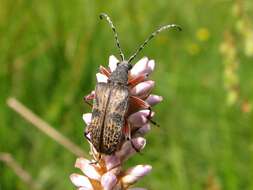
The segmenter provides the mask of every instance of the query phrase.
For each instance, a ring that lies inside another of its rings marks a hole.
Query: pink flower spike
[[[88,190],[93,190],[92,184],[90,183],[89,179],[85,176],[84,176],[77,174],[72,174],[71,173],[70,178],[72,182],[76,187],[80,187],[85,188]]]
[[[109,172],[108,172],[104,174],[101,179],[101,185],[103,186],[104,190],[112,190],[114,186],[115,186],[117,182],[117,178],[113,173]]]
[[[152,170],[152,166],[148,165],[138,165],[134,167],[129,169],[126,172],[126,174],[123,178],[122,176],[122,181],[125,185],[126,184],[130,185],[136,182],[141,178],[146,175]]]
[[[85,125],[89,125],[91,122],[92,114],[90,113],[85,113],[85,115],[84,113],[82,117],[85,123],[87,124]]]
[[[109,67],[112,73],[116,68],[117,66],[117,63],[120,61],[113,55],[112,54],[109,58]]]
[[[150,80],[149,81],[145,81],[138,84],[131,90],[131,95],[138,96],[145,96],[149,95],[149,94],[154,86],[155,82],[154,84],[154,81]]]
[[[144,57],[138,61],[134,66],[133,64],[133,68],[130,71],[130,75],[134,77],[142,74],[148,74],[150,73],[146,73],[146,70],[148,66],[148,58],[146,57]]]
[[[81,170],[82,175],[77,174],[73,174],[69,177],[78,190],[92,190],[96,189],[115,190],[120,190],[124,189],[133,190],[145,190],[145,188],[135,188],[130,186],[151,171],[151,166],[147,165],[139,165],[127,170],[124,168],[124,162],[130,157],[142,151],[146,144],[146,140],[143,136],[151,129],[151,119],[155,113],[150,111],[150,107],[155,105],[162,101],[162,97],[157,95],[151,94],[151,92],[155,84],[156,83],[148,78],[155,67],[155,61],[144,57],[135,64],[129,72],[128,79],[129,96],[133,96],[129,102],[129,109],[122,119],[130,125],[130,129],[124,128],[123,133],[125,134],[117,145],[117,149],[110,154],[107,152],[103,153],[103,146],[109,145],[107,143],[95,148],[94,144],[97,145],[97,141],[101,141],[102,136],[106,135],[105,133],[98,136],[96,132],[100,132],[95,129],[93,131],[86,128],[85,133],[87,140],[90,145],[90,154],[94,157],[90,160],[83,158],[78,158],[76,161],[75,166]],[[109,67],[106,68],[101,66],[99,67],[100,73],[96,74],[97,82],[108,83],[108,78],[110,78],[111,72],[115,71],[119,62],[120,62],[115,56],[111,55],[109,58]],[[86,125],[90,126],[92,121],[92,113],[83,114],[83,119]],[[86,96],[85,99],[91,101],[96,97],[94,90]],[[115,104],[114,100],[110,99],[109,106]],[[114,141],[114,140],[109,137],[109,141]]]
[[[153,106],[159,103],[163,100],[163,97],[162,96],[154,95],[150,95],[145,101],[151,106]]]
[[[99,180],[100,180],[100,176],[101,177],[99,173],[96,170],[90,163],[92,162],[88,160],[83,158],[78,158],[76,161],[75,166],[76,168],[80,168],[83,173],[88,177],[92,179]]]
[[[108,77],[103,74],[99,73],[96,74],[97,82],[102,82],[107,83],[108,79]]]

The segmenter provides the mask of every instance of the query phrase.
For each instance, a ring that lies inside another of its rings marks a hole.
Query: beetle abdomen
[[[122,130],[125,124],[125,117],[127,112],[129,95],[128,87],[114,84],[115,83],[98,83],[95,90],[95,100],[93,104],[92,119],[90,126],[88,128],[91,138],[90,137],[91,142],[97,151],[100,153],[108,154],[108,155],[112,154],[116,151],[122,140],[123,134]]]
[[[101,147],[101,152],[107,154],[113,154],[117,149],[122,139],[122,125],[124,122],[124,118],[121,117],[121,115],[116,116],[115,114],[112,114],[107,116],[106,119],[104,126],[103,141],[103,143]]]
[[[121,143],[123,136],[123,132],[122,130],[125,124],[125,119],[128,107],[129,92],[127,87],[126,86],[116,85],[112,85],[111,88],[111,94],[106,111],[106,115],[104,124],[103,137],[103,145],[102,152],[106,154],[111,154],[115,152]]]
[[[98,152],[101,152],[101,148],[103,135],[104,122],[106,114],[106,109],[108,102],[110,98],[110,88],[107,86],[110,84],[104,83],[99,83],[96,85],[95,94],[95,98],[93,103],[92,116],[91,124],[88,127],[87,132],[90,133],[90,140],[93,145]]]

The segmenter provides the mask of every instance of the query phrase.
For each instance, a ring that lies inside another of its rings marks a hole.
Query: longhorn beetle
[[[123,52],[121,48],[116,30],[110,18],[107,14],[104,13],[100,14],[100,19],[105,18],[109,24],[112,29],[116,43],[116,45],[119,50],[120,57],[121,59],[116,68],[112,73],[104,68],[102,66],[101,71],[102,73],[108,76],[108,83],[98,82],[95,89],[95,94],[91,96],[86,96],[85,101],[89,104],[88,100],[93,100],[92,117],[91,123],[86,128],[84,133],[86,138],[92,143],[96,150],[99,154],[100,159],[102,154],[110,155],[115,153],[118,149],[124,137],[129,140],[131,140],[131,132],[130,127],[126,119],[127,114],[130,101],[134,101],[141,109],[149,109],[150,111],[149,118],[151,115],[151,111],[150,107],[146,102],[139,98],[134,96],[131,96],[129,92],[128,85],[131,84],[131,81],[142,81],[144,76],[139,76],[135,78],[128,82],[128,72],[132,67],[131,62],[150,40],[163,30],[174,28],[181,30],[181,28],[175,24],[167,25],[161,27],[150,35],[144,42],[128,60],[125,59]],[[133,148],[138,151],[133,145],[132,143]],[[154,123],[151,119],[149,120]]]

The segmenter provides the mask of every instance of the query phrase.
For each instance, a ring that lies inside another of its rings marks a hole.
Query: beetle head
[[[116,70],[112,72],[109,78],[109,81],[126,85],[128,81],[128,72],[132,67],[132,65],[128,62],[124,60],[125,61],[122,61],[118,63],[117,64]]]
[[[117,67],[121,67],[129,71],[130,69],[131,71],[132,66],[128,61],[124,60],[122,61],[117,63]]]

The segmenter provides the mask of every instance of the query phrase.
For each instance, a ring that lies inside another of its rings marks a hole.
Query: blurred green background
[[[153,127],[151,132],[147,135],[147,145],[142,155],[136,155],[128,161],[127,166],[144,163],[151,164],[154,170],[137,185],[151,189],[195,190],[244,189],[253,189],[253,119],[252,115],[253,91],[253,46],[253,4],[251,0],[231,1],[220,0],[206,1],[200,0],[182,1],[152,0],[140,1],[94,1],[82,0],[64,1],[0,0],[0,147],[0,151],[10,153],[17,162],[31,174],[34,180],[44,189],[75,189],[68,178],[71,173],[80,171],[74,169],[75,156],[27,122],[7,106],[6,101],[9,96],[15,97],[88,153],[87,143],[83,137],[84,124],[81,117],[83,113],[91,111],[89,107],[83,103],[83,97],[93,89],[96,83],[95,74],[98,70],[99,65],[107,66],[109,55],[118,53],[114,43],[113,35],[107,23],[98,19],[99,13],[105,12],[110,15],[118,31],[122,47],[128,57],[147,36],[158,26],[169,23],[176,23],[182,26],[183,32],[165,31],[153,40],[149,44],[136,60],[145,55],[156,60],[156,69],[150,77],[157,82],[154,92],[164,97],[164,101],[155,108],[156,113],[155,120],[162,126],[159,128]],[[18,177],[4,162],[0,162],[0,189],[32,189]]]

